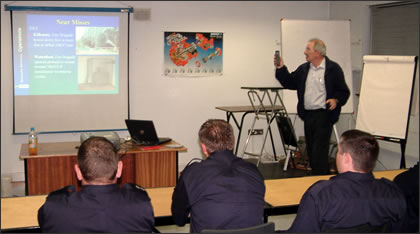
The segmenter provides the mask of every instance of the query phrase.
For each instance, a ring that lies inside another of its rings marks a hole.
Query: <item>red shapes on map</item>
[[[219,56],[223,53],[222,52],[220,48],[216,48],[215,51],[216,49],[216,55]]]
[[[214,40],[212,37],[210,40],[201,34],[197,33],[196,36],[196,41],[197,45],[203,49],[205,51],[210,48],[211,50],[214,46]]]
[[[201,48],[205,51],[209,49],[214,49],[214,40],[212,37],[210,40],[203,35],[204,34],[197,33],[195,37],[196,41],[191,43],[186,42],[187,38],[179,33],[175,33],[175,32],[166,37],[167,43],[170,47],[169,51],[169,55],[174,64],[178,66],[185,66],[192,58],[196,58],[198,53],[197,46]],[[208,56],[203,58],[203,61],[206,62],[216,56],[221,56],[221,49],[216,47],[215,51]],[[200,61],[196,60],[196,66],[200,68],[201,64]]]
[[[195,44],[194,43],[190,44],[185,41],[189,38],[187,38],[178,33],[173,33],[167,37],[167,43],[171,46],[169,50],[169,55],[172,61],[178,66],[183,66],[188,63],[188,61],[197,56],[197,48]]]
[[[205,64],[207,61],[212,59],[217,56],[220,56],[221,54],[222,53],[220,48],[216,48],[214,53],[209,54],[207,57],[205,57],[202,59]]]

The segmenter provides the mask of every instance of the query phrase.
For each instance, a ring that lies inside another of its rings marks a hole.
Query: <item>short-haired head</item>
[[[375,166],[376,162],[378,158],[379,150],[379,146],[377,141],[374,136],[369,133],[357,129],[353,129],[345,132],[341,135],[340,144],[339,142],[341,153],[349,153],[353,160],[353,166],[355,170],[363,172],[368,173],[372,172]]]
[[[82,143],[78,151],[77,162],[84,179],[88,182],[96,182],[107,183],[111,182],[115,179],[118,166],[119,159],[118,152],[112,143],[104,137],[90,137]]]
[[[204,144],[206,148],[208,153],[211,154],[216,151],[233,150],[235,140],[232,126],[226,121],[221,119],[209,119],[200,127],[199,134],[199,138],[200,142]]]
[[[321,40],[317,38],[313,38],[308,41],[309,42],[313,42],[314,44],[314,49],[315,51],[319,51],[321,55],[325,57],[326,55],[326,48],[325,43]]]

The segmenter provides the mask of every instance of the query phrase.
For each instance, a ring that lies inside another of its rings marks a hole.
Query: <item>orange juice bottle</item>
[[[35,131],[34,127],[32,127],[29,134],[28,139],[28,147],[29,155],[37,155],[38,147],[38,137],[36,132]]]

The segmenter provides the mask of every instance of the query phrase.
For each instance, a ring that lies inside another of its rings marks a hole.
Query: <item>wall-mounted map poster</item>
[[[223,74],[223,33],[217,32],[164,32],[164,75],[174,77],[194,77],[219,76]]]

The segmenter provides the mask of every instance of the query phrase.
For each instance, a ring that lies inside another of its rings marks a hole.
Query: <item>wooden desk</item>
[[[249,106],[221,106],[215,107],[215,108],[226,112],[227,122],[229,122],[231,117],[239,131],[238,133],[236,145],[235,150],[235,155],[237,155],[239,144],[243,126],[245,116],[250,113],[254,113],[255,111],[252,105],[247,105]],[[240,123],[239,124],[234,114],[235,113],[243,113],[241,119]],[[280,105],[275,105],[273,111],[277,111],[285,109]],[[272,106],[264,105],[264,109],[270,112],[273,108]],[[275,152],[274,145],[272,138],[271,128],[269,128],[271,140],[272,140],[272,144],[274,152]],[[261,113],[264,110],[260,110]]]
[[[304,192],[315,182],[322,179],[327,179],[332,176],[310,176],[306,177],[268,180],[265,180],[266,189],[265,200],[272,206],[265,209],[267,215],[283,214],[288,213],[295,213],[299,204],[301,198]],[[1,198],[1,230],[14,229],[18,229],[38,228],[37,214],[38,210],[45,201],[46,195],[30,196],[21,197]],[[161,219],[167,218],[171,219],[171,210],[172,194],[175,187],[163,187],[161,188],[150,188],[146,189],[152,203],[156,223]],[[398,170],[382,171],[373,172],[376,178],[384,177],[393,180],[395,176],[408,169],[402,169]]]
[[[325,176],[311,176],[295,178],[281,179],[265,180],[266,189],[265,200],[268,203],[276,210],[275,214],[281,214],[294,213],[296,212],[302,197],[305,192],[311,185],[320,180],[328,180],[332,175],[327,175]],[[376,178],[380,178],[384,177],[392,181],[395,176],[407,170],[408,169],[398,169],[400,170],[377,171],[373,173]]]
[[[71,184],[76,185],[77,189],[80,190],[80,184],[74,171],[74,165],[76,161],[77,152],[80,142],[62,142],[58,143],[39,143],[38,155],[34,156],[29,156],[27,144],[22,144],[19,158],[24,160],[25,168],[25,189],[27,195],[40,195],[45,194]],[[120,184],[131,183],[135,183],[145,188],[175,186],[178,178],[178,152],[188,150],[184,147],[180,148],[170,148],[165,146],[172,144],[178,144],[174,141],[161,145],[161,149],[151,150],[145,150],[141,147],[127,143],[121,144],[119,153],[123,164],[123,170],[122,175],[119,181]]]
[[[146,189],[147,192],[151,200],[152,206],[153,206],[154,214],[155,217],[171,217],[172,215],[171,210],[172,196],[174,189],[174,187],[163,187],[161,188],[150,188]]]
[[[47,195],[41,195],[39,196],[11,197],[9,198],[1,198],[1,230],[3,231],[9,229],[26,229],[39,228],[38,222],[37,218],[38,210],[44,203]]]
[[[15,197],[5,198],[1,198],[1,230],[28,229],[39,228],[37,217],[39,208],[44,204],[47,195],[38,195],[36,196]],[[171,218],[171,200],[174,187],[164,187],[160,188],[151,188],[146,190],[151,200],[155,217],[156,219],[170,217]]]

